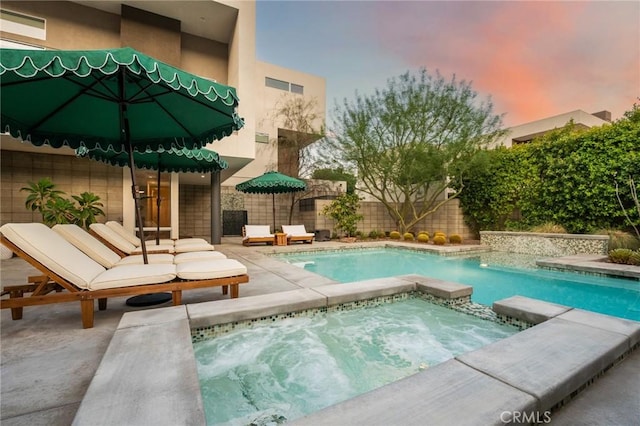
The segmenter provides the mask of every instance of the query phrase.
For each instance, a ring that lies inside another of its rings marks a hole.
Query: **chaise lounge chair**
[[[135,245],[105,224],[101,223],[92,223],[89,228],[90,233],[122,257],[142,253],[142,249],[139,245]],[[167,253],[172,254],[175,252],[175,248],[173,244],[163,244],[159,245],[147,245],[147,253]]]
[[[312,244],[316,234],[307,232],[304,225],[283,225],[282,230],[287,236],[287,244],[290,244],[294,242],[300,242]]]
[[[143,259],[142,255],[131,255],[122,257],[97,238],[82,228],[74,224],[56,224],[52,229],[81,251],[106,268],[110,268],[130,264],[143,264]],[[148,254],[148,261],[152,264],[158,264],[162,263],[177,264],[194,261],[213,260],[227,258],[224,254],[217,251],[199,251],[195,252],[189,252],[172,254],[164,253],[154,253]]]
[[[275,240],[275,235],[270,232],[270,227],[267,225],[245,225],[243,228],[243,238],[242,242],[244,246],[248,246],[254,243],[265,243],[273,245]]]
[[[173,246],[175,252],[179,253],[193,251],[215,250],[214,246],[210,245],[207,241],[201,238],[186,238],[177,240],[167,239],[159,239],[159,245],[166,246]],[[119,222],[113,221],[108,221],[104,224],[135,246],[137,247],[141,246],[141,240],[135,235],[124,228]],[[156,244],[156,239],[151,240],[146,240],[145,242],[148,247],[153,248]]]
[[[22,319],[23,307],[66,302],[80,301],[83,328],[92,328],[94,321],[94,300],[98,299],[100,311],[106,309],[107,298],[165,292],[172,292],[173,305],[180,305],[183,290],[221,286],[230,286],[232,299],[239,296],[239,284],[249,282],[246,267],[235,259],[222,259],[171,264],[123,265],[107,269],[92,259],[47,226],[40,223],[16,223],[0,226],[1,242],[45,275],[26,285],[5,286],[3,294],[8,293],[11,298],[0,300],[0,309],[11,308],[13,320]],[[31,297],[24,297],[25,293],[31,293]]]

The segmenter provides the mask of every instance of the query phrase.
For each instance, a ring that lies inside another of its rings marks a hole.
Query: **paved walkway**
[[[125,305],[126,298],[109,299],[108,310],[96,312],[95,328],[85,330],[81,328],[79,303],[71,303],[25,308],[24,319],[12,322],[9,309],[1,311],[1,369],[0,422],[4,425],[70,425],[80,403],[111,339],[123,313],[140,309]],[[636,351],[620,364],[612,369],[553,417],[553,424],[594,424],[620,425],[633,424],[640,416],[640,352]],[[251,261],[256,253],[295,250],[300,247],[242,247],[237,239],[226,239],[216,248],[246,264],[251,279],[250,283],[241,286],[240,297],[279,292],[326,284],[326,278],[301,273],[299,268],[276,265],[272,268],[265,268]],[[38,272],[20,259],[14,258],[2,262],[2,285],[24,283],[25,277]],[[183,304],[224,299],[218,288],[183,292]],[[302,246],[306,249],[336,248],[343,245],[333,242]]]

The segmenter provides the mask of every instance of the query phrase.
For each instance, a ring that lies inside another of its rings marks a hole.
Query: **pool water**
[[[310,317],[295,317],[238,330],[204,341],[194,343],[194,347],[207,423],[219,425],[276,424],[297,418],[431,367],[462,353],[470,351],[507,337],[517,332],[514,327],[502,325],[435,305],[419,298],[411,298],[377,306],[344,311],[322,312]]]
[[[382,249],[350,250],[304,254],[277,255],[280,259],[342,283],[408,274],[417,274],[473,286],[472,301],[489,306],[495,301],[517,295],[533,298],[628,319],[640,321],[640,283],[636,280],[613,278],[568,272],[552,271],[535,267],[535,257],[505,253],[484,253],[467,257],[443,256],[410,250]]]

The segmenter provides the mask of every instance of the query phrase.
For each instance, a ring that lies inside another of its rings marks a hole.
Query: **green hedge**
[[[587,130],[576,129],[571,123],[561,129],[551,132],[529,144],[483,151],[474,159],[472,167],[463,178],[465,187],[459,197],[466,221],[474,231],[485,230],[504,230],[509,227],[524,229],[544,223],[553,223],[563,226],[570,233],[589,233],[601,228],[616,228],[623,229],[629,227],[616,197],[615,186],[617,182],[623,203],[633,218],[633,202],[628,184],[629,177],[640,180],[640,109],[634,105],[633,109],[627,112],[623,118],[611,124]]]

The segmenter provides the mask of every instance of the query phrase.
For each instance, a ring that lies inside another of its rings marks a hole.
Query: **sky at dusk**
[[[300,1],[257,0],[256,9],[256,52],[258,60],[324,77],[327,85],[326,95],[329,119],[335,103],[353,99],[356,92],[369,95],[377,88],[385,88],[388,79],[424,67],[431,73],[437,70],[448,79],[455,73],[457,79],[470,81],[482,100],[491,96],[496,114],[504,114],[503,124],[511,126],[579,109],[592,113],[603,110],[611,111],[613,119],[619,118],[640,98],[640,1]]]

